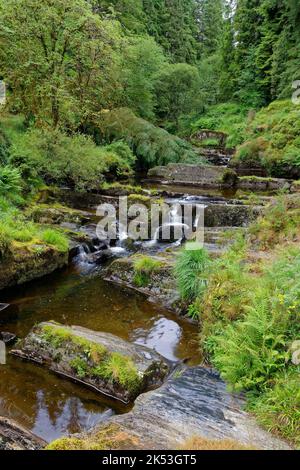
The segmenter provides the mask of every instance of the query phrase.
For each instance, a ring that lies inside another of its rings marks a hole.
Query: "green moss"
[[[266,183],[274,181],[272,180],[274,179],[270,177],[266,177],[250,176],[241,176],[240,178],[239,176],[239,181],[244,182],[242,181],[251,182],[259,182],[263,183],[266,182]]]
[[[46,448],[46,450],[57,451],[69,451],[92,450],[96,451],[116,449],[130,449],[135,448],[138,444],[138,439],[130,435],[115,424],[109,424],[99,430],[79,439],[74,437],[66,438],[61,438],[49,444]]]
[[[61,233],[57,231],[50,229],[48,229],[43,232],[41,237],[44,242],[48,244],[53,246],[62,252],[67,252],[69,248],[69,244],[67,238]]]
[[[52,325],[44,325],[40,330],[41,337],[55,349],[68,346],[68,350],[72,350],[74,357],[69,364],[75,372],[77,376],[81,379],[87,376],[99,378],[118,384],[133,393],[138,391],[142,384],[142,380],[131,358],[122,355],[118,353],[110,352],[102,345],[85,339],[73,334],[70,330],[54,324]]]

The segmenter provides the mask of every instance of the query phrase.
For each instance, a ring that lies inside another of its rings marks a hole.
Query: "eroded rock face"
[[[143,395],[137,399],[133,411],[125,415],[112,417],[108,422],[92,431],[91,435],[97,436],[102,427],[109,425],[115,425],[132,438],[129,449],[133,448],[132,442],[135,442],[134,449],[164,450],[177,449],[185,440],[195,436],[213,440],[221,440],[230,439],[248,447],[259,449],[288,449],[289,447],[286,443],[274,437],[258,426],[253,418],[242,409],[244,404],[243,399],[228,392],[224,383],[215,372],[201,367],[196,367],[185,370],[181,374],[175,373],[173,378],[169,379],[160,389]],[[80,436],[83,441],[87,439],[86,435]]]
[[[45,276],[67,265],[68,261],[68,253],[59,252],[53,248],[44,245],[32,246],[16,249],[15,249],[9,257],[1,261],[0,278],[0,290],[6,288],[25,283]]]
[[[80,383],[98,392],[127,404],[135,400],[138,395],[153,387],[161,386],[173,366],[155,352],[143,346],[129,343],[111,334],[92,331],[81,327],[65,327],[56,323],[50,322],[42,323],[34,328],[21,344],[19,349],[11,351],[16,356],[37,363],[64,377]]]
[[[38,450],[44,448],[46,444],[44,441],[36,436],[13,421],[7,418],[0,417],[0,450]]]

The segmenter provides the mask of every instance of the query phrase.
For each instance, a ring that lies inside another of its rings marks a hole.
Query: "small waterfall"
[[[79,251],[77,256],[77,260],[79,264],[83,264],[91,262],[90,261],[90,256],[92,252],[91,249],[88,244],[84,243],[83,244],[79,246]]]
[[[180,246],[184,237],[184,230],[189,230],[189,226],[183,222],[182,208],[180,204],[176,203],[178,204],[173,205],[169,212],[168,217],[169,221],[164,223],[155,230],[154,236],[152,240],[146,243],[146,247],[154,247],[159,242],[161,234],[164,235],[164,233],[170,233],[169,239],[172,237],[171,232],[172,228],[175,241],[173,245]],[[180,232],[181,236],[178,236]]]

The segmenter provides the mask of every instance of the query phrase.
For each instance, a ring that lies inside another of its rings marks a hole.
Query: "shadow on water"
[[[133,292],[103,281],[97,270],[83,274],[74,266],[39,281],[1,293],[1,301],[11,305],[0,313],[0,331],[8,331],[15,334],[20,338],[24,337],[36,323],[53,320],[63,324],[83,326],[98,331],[111,333],[130,341],[145,345],[154,349],[170,360],[181,360],[189,358],[191,365],[199,363],[200,358],[197,352],[197,328],[173,314],[149,302],[142,296]],[[0,415],[9,417],[24,425],[38,435],[48,441],[64,435],[83,431],[108,418],[111,414],[128,412],[128,408],[123,407],[78,385],[63,380],[37,366],[19,360],[8,355],[7,364],[0,367]]]

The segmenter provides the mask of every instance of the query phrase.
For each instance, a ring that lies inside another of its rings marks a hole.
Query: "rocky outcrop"
[[[46,444],[43,440],[39,438],[10,419],[6,418],[0,417],[0,450],[38,450],[44,448]]]
[[[208,130],[204,129],[205,130],[200,130],[195,132],[191,137],[192,142],[193,141],[202,142],[209,139],[217,140],[220,147],[225,148],[227,141],[228,135],[222,132],[215,131],[211,130]]]
[[[205,209],[205,226],[210,228],[215,227],[244,227],[257,218],[261,214],[263,209],[259,206],[255,207],[251,207],[247,205],[239,204],[209,204]]]
[[[76,446],[90,440],[97,441],[97,436],[101,435],[101,430],[108,426],[116,426],[120,433],[125,433],[130,443],[127,449],[168,450],[178,449],[183,441],[195,436],[213,440],[233,440],[248,447],[259,449],[290,449],[287,444],[269,434],[259,427],[251,416],[243,411],[244,402],[242,398],[231,394],[226,390],[226,386],[216,373],[201,367],[186,369],[180,373],[176,372],[160,389],[143,395],[137,399],[133,411],[125,415],[113,417],[103,425],[95,429],[88,435],[81,435],[76,440]],[[64,439],[63,443],[57,442],[54,448],[59,449],[62,444],[64,449],[72,449],[75,441],[71,439]],[[118,443],[114,442],[114,448],[118,448]],[[107,449],[111,448],[108,442]],[[124,441],[121,448],[124,449]]]
[[[176,281],[173,274],[174,259],[174,255],[165,254],[165,257],[157,256],[151,256],[151,259],[157,262],[157,267],[142,278],[142,282],[140,282],[140,278],[134,267],[135,263],[141,256],[135,255],[124,258],[117,259],[111,263],[109,267],[105,271],[104,276],[106,281],[117,283],[138,291],[147,296],[150,301],[158,303],[168,309],[174,311],[179,314],[183,312],[179,294],[177,290]]]
[[[33,207],[34,208],[29,209],[28,213],[34,222],[42,224],[56,224],[58,225],[62,223],[74,223],[82,225],[90,221],[91,214],[89,212],[78,210],[73,209],[63,206],[57,204],[52,206],[45,204],[40,204]]]
[[[67,265],[68,261],[68,252],[61,252],[47,245],[36,245],[32,244],[27,246],[21,244],[18,246],[14,246],[10,255],[0,261],[0,290],[17,285],[20,285],[47,275]]]
[[[31,361],[48,368],[62,377],[67,378],[86,386],[98,392],[127,404],[134,401],[137,396],[150,388],[162,385],[172,366],[157,353],[143,346],[132,344],[110,334],[92,331],[81,327],[65,327],[52,322],[37,325],[22,342],[18,348],[12,351],[12,355]]]
[[[245,189],[259,191],[275,191],[281,189],[290,189],[292,184],[291,180],[274,178],[266,178],[258,176],[240,176],[235,170],[220,166],[202,166],[182,164],[170,164],[163,167],[155,167],[148,172],[148,178],[152,181],[165,184],[183,186],[191,186],[205,188],[228,188]]]
[[[239,177],[237,186],[239,189],[243,189],[257,191],[276,191],[282,189],[291,190],[292,181],[291,180],[275,178],[268,178],[253,176],[247,177]]]
[[[148,177],[155,181],[167,184],[171,184],[191,186],[200,186],[204,188],[212,188],[219,187],[223,177],[226,172],[226,168],[211,166],[202,166],[182,164],[170,164],[164,167],[155,167],[148,172]]]

